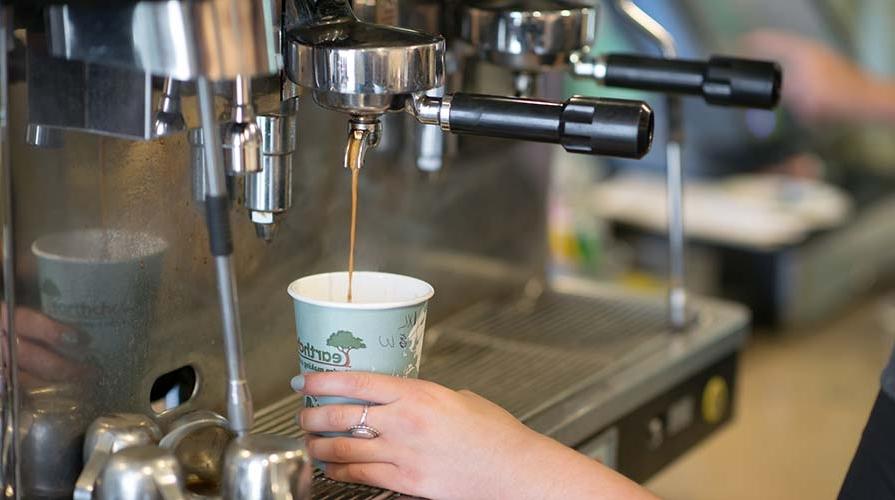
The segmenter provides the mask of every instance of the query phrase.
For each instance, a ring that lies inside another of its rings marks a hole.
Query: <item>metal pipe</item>
[[[225,161],[224,165],[228,174],[240,176],[250,173],[259,172],[262,168],[260,158],[260,151],[262,139],[260,129],[255,121],[255,113],[251,98],[252,94],[251,79],[242,75],[237,75],[235,79],[230,119],[223,128],[223,146],[227,154],[223,157]]]
[[[415,131],[415,161],[417,168],[425,172],[437,172],[443,167],[446,147],[445,142],[447,134],[442,130],[436,127],[428,126],[421,124],[417,124]],[[445,91],[445,87],[441,86],[426,93],[427,96],[438,98],[443,98]]]
[[[238,74],[235,79],[235,83],[234,100],[237,106],[247,105],[251,97],[251,91],[249,87],[250,83],[250,79]]]
[[[669,257],[669,271],[668,310],[670,327],[676,330],[683,330],[689,322],[687,307],[687,295],[685,283],[685,263],[686,255],[685,242],[682,144],[684,139],[684,134],[681,97],[670,95],[666,99],[668,108],[667,114],[668,139],[666,143],[666,184],[668,219]],[[670,59],[676,58],[678,53],[675,40],[670,32],[636,5],[632,0],[615,0],[615,4],[621,13],[640,29],[658,45],[664,57]]]
[[[238,123],[247,123],[254,120],[254,114],[251,105],[251,80],[245,76],[237,75],[235,79],[234,87],[233,113],[232,120]]]
[[[231,257],[232,250],[217,251],[213,248],[224,340],[225,356],[227,366],[228,382],[226,399],[228,415],[233,430],[240,435],[248,433],[252,423],[252,401],[245,373],[242,345],[237,290],[234,269]],[[207,213],[214,212],[211,200],[226,200],[228,196],[225,183],[222,151],[214,115],[213,89],[207,79],[200,77],[197,81],[197,88],[204,139],[208,193],[207,191]],[[224,229],[226,244],[229,248],[229,214],[224,213],[218,222],[226,227],[214,227],[213,216],[209,216],[209,235],[215,247],[215,232]]]
[[[664,57],[670,59],[677,58],[677,50],[676,43],[672,34],[663,26],[635,4],[633,0],[615,0],[616,6],[622,13],[648,36],[656,42],[660,49]]]
[[[666,147],[667,177],[667,196],[669,252],[669,274],[668,309],[670,325],[676,330],[684,329],[688,325],[687,296],[685,278],[685,236],[683,214],[683,179],[681,146],[679,142],[669,140]]]

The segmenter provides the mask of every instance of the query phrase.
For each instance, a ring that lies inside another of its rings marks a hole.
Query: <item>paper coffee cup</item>
[[[98,396],[111,399],[110,404],[148,398],[148,387],[145,394],[133,394],[142,376],[148,349],[148,334],[160,281],[163,255],[167,248],[165,240],[148,234],[114,229],[86,229],[46,235],[33,242],[32,251],[36,258],[42,312],[51,318],[70,327],[77,332],[77,336],[85,339],[78,348],[101,370]]]
[[[304,277],[290,284],[288,291],[294,302],[299,349],[300,372],[365,371],[404,377],[418,377],[428,302],[435,290],[427,283],[415,278],[393,274],[374,272],[355,272],[353,278],[353,301],[347,302],[348,272],[337,272]],[[307,397],[305,402],[306,406],[337,403],[363,403],[359,401],[335,397]]]

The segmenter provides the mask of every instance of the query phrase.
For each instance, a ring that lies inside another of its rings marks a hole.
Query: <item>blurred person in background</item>
[[[784,71],[785,81],[782,95],[783,103],[799,121],[808,126],[823,126],[829,124],[866,124],[895,125],[895,82],[867,71],[824,44],[796,35],[773,31],[758,31],[745,36],[744,45],[752,56],[780,61]],[[895,498],[895,351],[881,376],[881,386],[857,450],[841,489],[839,499],[870,499]]]
[[[744,45],[752,56],[779,61],[784,70],[785,78],[782,95],[784,105],[805,125],[880,123],[891,125],[895,124],[895,82],[887,80],[864,70],[847,58],[822,43],[796,35],[774,31],[756,31],[744,37]]]

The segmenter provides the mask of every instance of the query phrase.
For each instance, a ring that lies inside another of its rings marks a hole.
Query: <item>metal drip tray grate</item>
[[[664,310],[661,306],[649,308],[622,300],[603,300],[548,292],[535,300],[518,302],[513,304],[486,303],[477,305],[433,329],[429,338],[432,342],[423,353],[422,376],[450,387],[470,389],[499,404],[523,420],[575,390],[602,372],[625,359],[658,349],[667,344],[667,331]]]
[[[641,303],[618,299],[598,299],[558,293],[545,293],[534,299],[519,300],[514,303],[483,303],[468,309],[438,326],[443,328],[488,335],[520,342],[526,342],[565,350],[595,347],[594,342],[599,342],[601,352],[606,350],[605,342],[618,343],[623,349],[628,340],[646,335],[666,332],[666,314],[663,306],[655,303],[650,308]]]
[[[470,389],[500,405],[524,421],[584,391],[600,391],[602,382],[618,371],[628,369],[650,355],[666,350],[675,337],[667,330],[664,301],[634,297],[609,289],[600,289],[586,295],[547,292],[536,298],[504,302],[485,302],[477,304],[432,327],[427,334],[420,376],[456,389]],[[291,396],[259,412],[254,431],[295,436],[302,434],[295,421],[295,413],[300,404],[299,396]],[[336,483],[319,476],[315,478],[315,498],[339,499],[400,497],[377,489]],[[697,337],[703,332],[741,328],[744,321],[740,315],[731,316],[709,303],[694,303],[699,315],[699,323],[688,336]]]
[[[314,477],[314,484],[312,497],[316,499],[339,500],[382,500],[389,499],[408,498],[399,494],[375,488],[359,485],[342,483],[328,479],[323,476],[321,472],[317,471]]]

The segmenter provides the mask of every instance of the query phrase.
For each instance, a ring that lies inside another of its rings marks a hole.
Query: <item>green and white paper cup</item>
[[[300,372],[364,371],[414,378],[418,376],[426,320],[428,300],[435,294],[432,286],[420,279],[394,274],[375,272],[354,272],[352,302],[347,301],[348,272],[336,272],[303,277],[290,284],[288,291],[294,302],[299,349]],[[306,407],[337,403],[364,403],[359,401],[336,397],[306,397]]]
[[[163,257],[168,247],[164,239],[150,234],[114,229],[93,228],[45,235],[33,243],[32,252],[36,258],[42,312],[53,319],[71,327],[87,337],[86,354],[100,367],[99,392],[96,396],[109,403],[142,401],[148,394],[137,393],[147,358],[150,328],[162,271]]]

